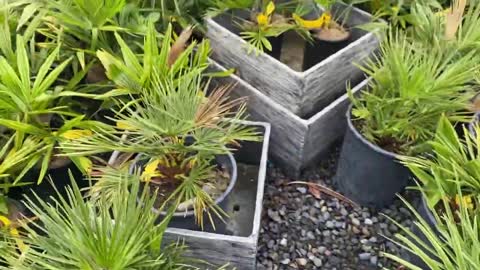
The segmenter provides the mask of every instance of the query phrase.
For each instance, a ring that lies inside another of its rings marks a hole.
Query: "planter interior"
[[[277,60],[288,65],[288,61],[282,61],[281,57],[282,49],[284,42],[288,42],[297,43],[292,46],[301,47],[304,53],[303,57],[299,57],[293,52],[285,51],[288,59],[304,59],[303,63],[298,63],[297,66],[301,67],[301,70],[295,70],[303,72],[308,70],[339,51],[345,48],[352,43],[368,33],[368,32],[355,27],[356,26],[355,22],[351,22],[353,25],[345,24],[345,28],[350,31],[350,36],[346,41],[334,42],[322,41],[314,38],[311,42],[305,41],[300,35],[288,35],[295,38],[285,39],[286,34],[283,34],[277,37],[272,37],[268,38],[272,46],[272,51],[265,50],[265,53],[271,56]],[[224,27],[239,37],[242,30],[241,30],[238,24],[242,22],[236,22],[235,18],[240,18],[246,20],[250,19],[250,13],[244,10],[232,10],[212,18],[216,22]],[[349,23],[348,21],[347,12],[342,12],[341,5],[336,4],[332,9],[332,15],[340,24]]]
[[[358,65],[363,65],[368,58],[377,50],[379,42],[378,37],[374,32],[365,32],[354,27],[371,21],[371,15],[357,9],[341,4],[336,4],[333,12],[349,13],[346,24],[352,27],[353,33],[351,42],[340,50],[334,49],[329,51],[335,53],[322,60],[325,56],[316,59],[312,54],[319,54],[328,51],[322,44],[315,45],[315,50],[306,50],[304,41],[295,33],[287,32],[280,38],[282,42],[274,41],[274,45],[278,43],[281,48],[280,59],[290,62],[290,66],[265,53],[248,52],[248,43],[239,36],[212,19],[206,19],[207,29],[206,35],[211,41],[212,52],[211,58],[227,69],[234,68],[237,76],[266,96],[300,118],[310,118],[318,112],[318,108],[326,107],[345,93],[346,82],[356,85],[364,79],[364,75]],[[313,66],[306,70],[302,69],[304,57],[308,61],[314,61]],[[227,17],[221,20],[231,23],[231,19]],[[304,52],[311,52],[306,57]]]
[[[228,205],[228,200],[230,196],[231,192],[236,184],[238,171],[237,165],[235,159],[231,153],[226,155],[222,155],[216,156],[215,161],[212,165],[222,166],[228,171],[230,179],[226,188],[219,197],[215,199],[215,204],[219,206],[225,211],[225,206]],[[185,223],[185,219],[189,220],[186,222],[191,222],[194,215],[193,209],[188,209],[188,211],[180,211],[173,214],[174,215],[171,223],[177,223],[181,224]],[[143,170],[145,166],[148,161],[144,155],[140,154],[136,156],[134,161],[131,165],[129,170],[132,175],[137,168]],[[152,211],[159,213],[164,216],[166,215],[166,211],[160,211],[153,207]],[[152,191],[156,188],[151,186],[150,191]],[[205,220],[208,220],[208,216],[205,214]]]

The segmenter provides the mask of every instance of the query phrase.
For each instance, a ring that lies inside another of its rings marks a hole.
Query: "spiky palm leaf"
[[[98,200],[86,200],[72,178],[72,187],[67,187],[67,195],[63,197],[58,193],[52,203],[48,203],[36,196],[26,199],[28,207],[37,218],[38,222],[29,223],[21,222],[20,227],[23,232],[20,237],[7,236],[2,243],[7,250],[0,255],[0,259],[8,265],[0,265],[1,269],[96,269],[166,269],[185,269],[186,265],[179,255],[183,251],[184,247],[178,244],[162,248],[162,238],[169,221],[168,217],[157,223],[159,216],[150,210],[154,202],[154,198],[149,196],[148,189],[139,190],[139,181],[131,181],[132,185],[119,187],[111,201],[106,201],[103,196]],[[22,241],[25,246],[20,253],[16,248],[18,241]],[[136,178],[140,175],[123,175],[121,179]]]

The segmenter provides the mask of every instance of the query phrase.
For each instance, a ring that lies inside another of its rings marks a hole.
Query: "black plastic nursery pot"
[[[215,164],[219,167],[225,168],[229,173],[230,179],[229,183],[226,189],[219,197],[215,199],[215,204],[219,206],[223,211],[227,212],[227,205],[229,205],[229,196],[235,185],[237,180],[237,166],[236,161],[234,157],[231,153],[224,155],[220,155],[215,157]],[[176,224],[184,224],[186,219],[192,219],[190,229],[194,229],[198,226],[193,221],[194,212],[191,208],[187,211],[179,211],[173,214],[173,217],[169,224],[173,226]],[[136,156],[136,157],[133,163],[130,166],[129,171],[132,175],[136,169],[141,168],[148,162],[144,155],[140,154]],[[152,208],[152,211],[158,213],[163,216],[167,215],[165,211],[161,211],[156,208]],[[219,220],[215,220],[218,224]]]
[[[378,209],[390,205],[396,197],[396,194],[404,190],[409,183],[411,174],[409,170],[399,162],[398,155],[380,148],[364,138],[352,123],[351,114],[352,106],[350,106],[346,116],[348,122],[343,144],[341,151],[336,174],[334,180],[341,192],[362,206],[372,207]]]

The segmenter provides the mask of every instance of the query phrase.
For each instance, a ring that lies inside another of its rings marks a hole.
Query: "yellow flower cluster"
[[[267,6],[265,11],[257,15],[257,21],[258,25],[262,26],[266,26],[270,23],[272,14],[275,10],[275,3],[274,5],[273,1],[270,1]]]
[[[471,195],[467,196],[462,196],[456,195],[455,197],[455,201],[456,205],[461,206],[459,205],[465,206],[469,209],[473,209],[474,207],[473,200]]]
[[[4,216],[0,215],[0,221],[3,225],[4,226],[0,226],[0,228],[4,227],[5,228],[9,228],[9,231],[10,235],[14,237],[18,248],[21,252],[25,252],[26,251],[28,247],[22,240],[18,239],[19,235],[19,234],[18,230],[14,227],[9,218],[8,218]]]
[[[154,177],[159,177],[163,175],[158,171],[158,166],[160,165],[161,161],[160,159],[156,159],[147,164],[141,176],[142,180],[146,182],[148,182]]]

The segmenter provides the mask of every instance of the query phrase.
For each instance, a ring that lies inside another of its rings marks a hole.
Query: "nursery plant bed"
[[[301,117],[273,100],[262,92],[235,75],[228,77],[216,79],[216,83],[223,84],[229,83],[234,84],[234,88],[231,93],[231,97],[247,97],[248,110],[250,119],[272,123],[272,137],[270,142],[271,148],[271,155],[275,160],[285,171],[289,176],[296,177],[300,174],[301,170],[319,159],[327,153],[333,143],[343,136],[346,128],[346,124],[345,113],[349,105],[349,100],[344,87],[341,96],[333,100],[326,106],[319,106],[311,112],[311,116]],[[368,79],[363,81],[353,88],[351,92],[356,93],[363,89],[368,82]],[[221,70],[226,70],[212,60],[212,69]]]
[[[262,53],[257,56],[254,52],[248,54],[248,44],[237,34],[230,21],[225,19],[225,15],[207,20],[208,29],[206,35],[211,41],[212,53],[211,58],[227,68],[235,68],[239,76],[274,101],[291,112],[301,117],[311,116],[316,108],[326,106],[345,92],[345,82],[349,81],[354,85],[363,79],[362,71],[353,63],[361,64],[378,48],[378,37],[373,33],[366,32],[354,27],[371,21],[371,15],[353,7],[349,12],[346,23],[351,29],[351,38],[343,43],[316,42],[312,45],[305,45],[305,51],[303,67],[303,71],[296,71],[273,56],[277,56],[276,41],[273,45],[275,54]],[[346,5],[336,4],[332,10],[333,14],[344,14]]]
[[[196,259],[204,260],[212,264],[211,270],[228,263],[230,268],[242,269],[256,269],[256,257],[262,210],[264,189],[270,134],[270,124],[266,123],[245,121],[247,125],[254,126],[263,136],[263,142],[242,142],[239,150],[234,153],[238,168],[237,182],[231,192],[224,201],[224,208],[229,216],[225,223],[215,219],[216,230],[212,228],[206,219],[204,230],[195,225],[194,217],[182,218],[176,217],[170,224],[164,236],[164,243],[183,241],[188,248],[186,256]],[[205,264],[200,268],[205,270]]]

